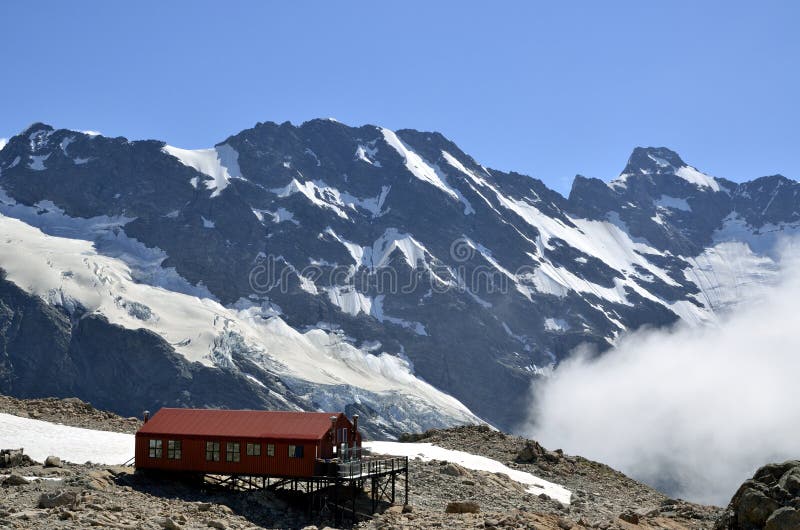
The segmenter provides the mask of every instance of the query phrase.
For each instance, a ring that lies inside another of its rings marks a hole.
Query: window
[[[273,444],[267,444],[266,447],[266,452],[267,456],[274,457],[275,455],[275,445]]]
[[[149,442],[149,458],[162,458],[162,440],[151,439]]]
[[[178,460],[181,459],[181,441],[172,440],[168,440],[167,449],[167,459],[174,459]]]
[[[302,458],[303,456],[303,446],[295,445],[289,445],[288,448],[288,456],[291,458]]]
[[[218,462],[220,459],[220,446],[219,442],[206,442],[206,460],[211,461]]]
[[[240,444],[237,442],[228,442],[226,445],[226,462],[240,462]]]
[[[246,451],[248,456],[260,456],[261,454],[261,444],[259,443],[247,443]]]

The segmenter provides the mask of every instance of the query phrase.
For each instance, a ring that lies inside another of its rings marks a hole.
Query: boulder
[[[58,467],[58,468],[62,467],[62,463],[59,457],[53,456],[51,455],[46,458],[44,464],[45,467]]]
[[[49,492],[43,493],[39,498],[38,507],[47,509],[62,506],[73,506],[77,504],[77,494],[72,491],[59,490],[55,492]]]
[[[619,519],[632,524],[638,525],[640,521],[640,517],[639,514],[631,510],[627,510],[619,515]]]
[[[547,452],[541,445],[534,441],[526,441],[524,446],[516,455],[515,461],[519,463],[532,463],[536,461]]]
[[[167,530],[181,530],[182,526],[169,517],[157,517],[152,520],[155,524]]]
[[[480,509],[479,505],[475,502],[471,501],[452,501],[454,502],[449,502],[445,510],[445,513],[459,514],[460,513],[479,513]]]
[[[21,449],[0,449],[0,468],[6,468],[19,467],[31,465],[35,465],[37,463],[24,454],[24,450],[20,448]]]
[[[800,497],[800,465],[789,469],[782,475],[778,482],[779,486],[790,494],[796,497]]]
[[[470,473],[463,467],[457,464],[453,463],[448,463],[439,469],[439,472],[446,475],[458,477],[468,476]]]

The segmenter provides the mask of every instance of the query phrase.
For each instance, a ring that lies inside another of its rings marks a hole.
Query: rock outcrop
[[[715,530],[800,530],[800,460],[792,460],[780,464],[774,463],[763,466],[754,474],[753,478],[745,481],[733,497],[725,512],[715,526]]]

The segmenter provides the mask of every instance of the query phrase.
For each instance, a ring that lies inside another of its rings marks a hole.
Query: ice
[[[506,475],[511,479],[528,487],[528,491],[534,495],[544,494],[566,505],[571,503],[571,492],[562,486],[542,479],[532,474],[508,467],[500,462],[486,457],[452,449],[447,449],[428,443],[410,443],[375,441],[367,441],[362,444],[374,454],[401,456],[420,459],[427,462],[433,460],[452,462],[468,469],[493,473],[501,473]]]
[[[135,281],[129,266],[119,258],[100,255],[90,241],[49,236],[19,220],[0,215],[0,239],[13,247],[16,252],[0,254],[0,267],[7,272],[7,279],[26,291],[45,300],[74,301],[81,304],[88,313],[102,314],[111,323],[130,329],[147,329],[160,336],[188,360],[212,366],[234,351],[238,351],[262,367],[310,393],[329,387],[343,399],[356,393],[370,394],[373,405],[402,401],[405,408],[397,422],[415,426],[440,422],[445,418],[457,423],[480,421],[461,403],[414,376],[405,362],[387,352],[376,355],[362,351],[323,330],[297,331],[271,312],[266,315],[260,306],[226,307],[214,300],[168,290]],[[140,312],[129,312],[135,303],[147,308],[153,317],[142,321]],[[121,297],[126,304],[117,303]]]
[[[24,448],[24,452],[35,461],[42,462],[49,456],[57,456],[63,461],[81,464],[90,461],[94,463],[108,465],[122,465],[135,455],[135,439],[134,435],[73,427],[0,413],[0,447],[9,448]]]

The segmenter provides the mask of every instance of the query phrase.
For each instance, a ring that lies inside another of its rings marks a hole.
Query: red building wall
[[[341,443],[341,439],[335,441],[327,432],[320,440],[304,440],[210,436],[192,436],[173,434],[152,434],[136,433],[136,443],[135,464],[137,469],[153,469],[198,472],[212,474],[233,474],[280,477],[311,477],[315,475],[315,464],[317,459],[326,459],[335,457],[334,446]],[[352,423],[343,415],[336,421],[336,431],[339,436],[346,435],[348,446],[355,444],[360,447],[361,443],[360,433],[354,433]],[[236,442],[240,444],[240,462],[227,462],[226,457],[227,442]],[[219,442],[220,455],[219,461],[206,461],[206,442]],[[168,443],[171,439],[181,441],[181,459],[168,459]],[[149,440],[161,440],[161,458],[149,457]],[[261,454],[257,456],[247,456],[247,443],[261,443]],[[303,458],[289,458],[289,445],[303,446]],[[274,456],[267,456],[267,444],[275,444]]]

